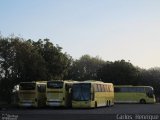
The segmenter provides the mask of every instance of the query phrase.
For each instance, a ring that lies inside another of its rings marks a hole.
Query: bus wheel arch
[[[144,99],[140,99],[140,104],[146,104],[146,100]]]

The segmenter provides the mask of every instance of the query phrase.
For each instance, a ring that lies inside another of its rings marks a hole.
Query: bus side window
[[[144,88],[140,88],[141,93],[142,92],[145,92],[145,89]]]
[[[100,83],[99,87],[100,85],[100,92],[102,92],[102,85]]]
[[[109,85],[108,84],[109,92],[111,92],[111,86]]]
[[[94,91],[97,92],[98,92],[98,87],[96,83],[94,86]]]
[[[105,92],[107,92],[107,85],[105,85]]]
[[[108,92],[110,92],[110,89],[108,84],[107,87]]]
[[[102,92],[106,92],[105,91],[104,85],[101,85],[102,91]]]
[[[98,92],[99,92],[103,91],[101,90],[101,86],[102,85],[98,84]]]
[[[128,87],[123,87],[122,89],[121,87],[121,92],[129,92],[129,91]]]
[[[136,88],[134,87],[128,87],[127,90],[128,88],[128,92],[136,92]]]

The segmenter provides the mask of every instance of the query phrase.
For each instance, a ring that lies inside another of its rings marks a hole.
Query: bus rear
[[[26,107],[37,107],[37,103],[36,90],[36,83],[34,82],[21,82],[19,86],[19,106]]]
[[[57,80],[55,81],[49,81],[47,82],[46,97],[47,98],[46,103],[47,106],[54,106],[52,107],[61,106],[66,106],[66,100],[67,98],[65,88],[65,82],[60,80],[59,81]]]

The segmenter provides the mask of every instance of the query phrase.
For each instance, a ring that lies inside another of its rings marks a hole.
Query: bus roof
[[[37,83],[34,81],[30,81],[32,82],[20,82],[20,84],[23,83],[23,84],[26,83]]]
[[[114,87],[147,87],[154,88],[151,86],[139,86],[127,85],[114,85]]]
[[[85,81],[80,81],[76,82],[79,84],[80,83],[92,83],[95,84],[93,83],[100,84],[110,84],[114,85],[111,83],[106,83],[102,81],[92,80],[87,80]]]

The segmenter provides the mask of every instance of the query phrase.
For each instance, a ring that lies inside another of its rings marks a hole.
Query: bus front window
[[[149,98],[153,98],[154,96],[154,92],[153,88],[146,88],[146,93]]]
[[[91,99],[91,84],[75,84],[73,85],[72,94],[72,99],[76,101],[86,101]]]
[[[36,83],[20,83],[20,90],[35,90]]]
[[[63,88],[63,82],[57,81],[51,81],[47,83],[47,88],[55,89],[59,89]]]

